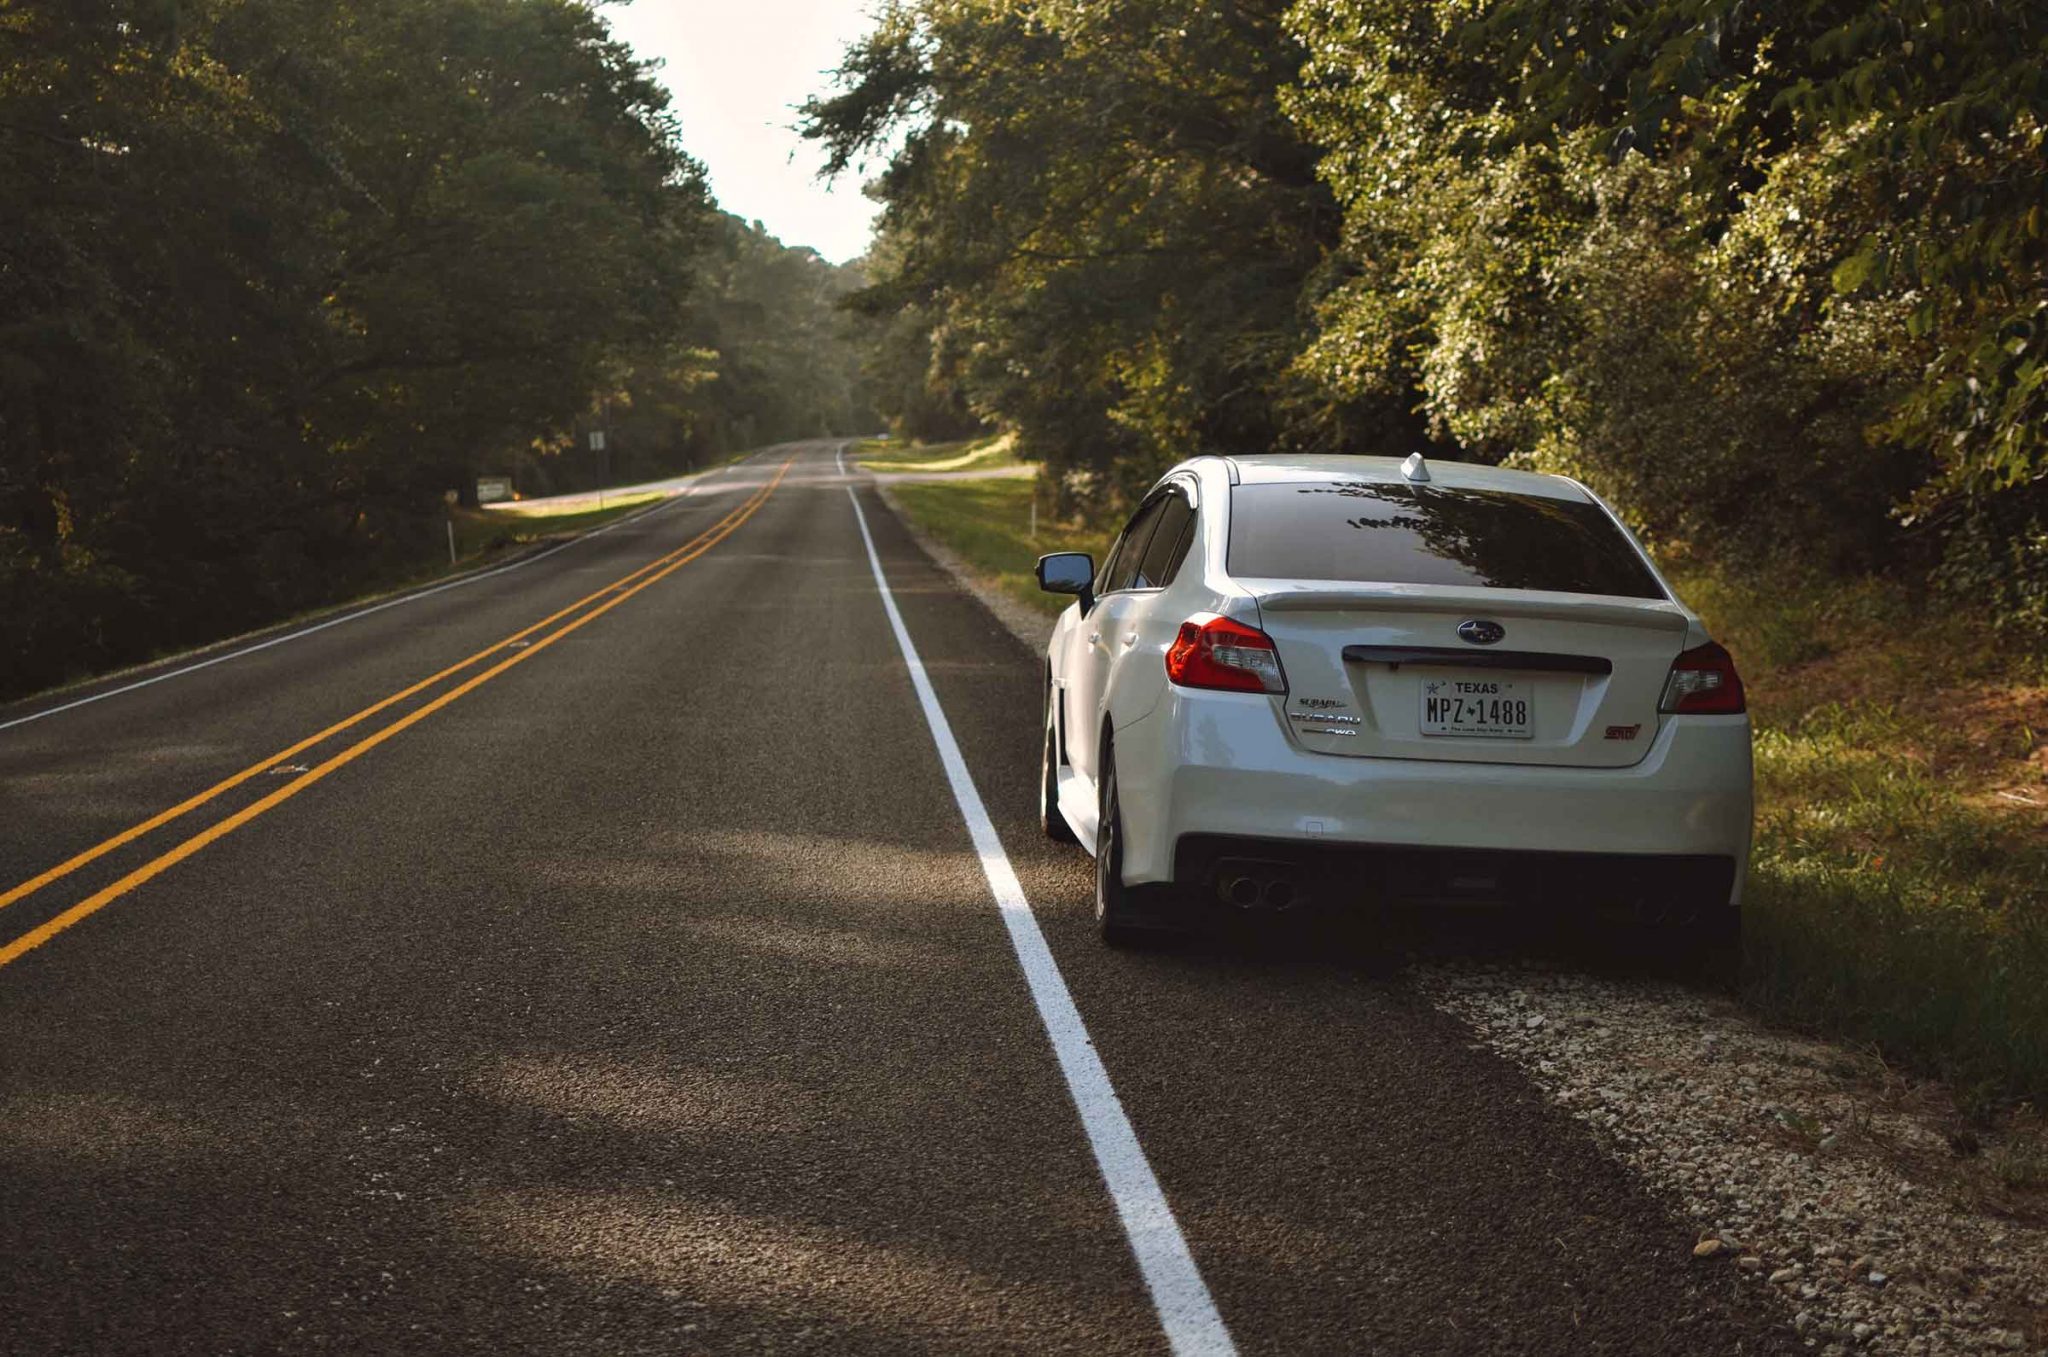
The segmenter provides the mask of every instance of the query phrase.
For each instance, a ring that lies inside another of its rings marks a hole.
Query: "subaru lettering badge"
[[[1472,619],[1462,622],[1457,629],[1457,633],[1464,641],[1477,645],[1492,645],[1505,637],[1505,629],[1499,624],[1489,620]]]

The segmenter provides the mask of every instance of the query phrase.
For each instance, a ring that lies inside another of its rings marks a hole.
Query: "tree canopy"
[[[875,161],[884,223],[871,286],[853,301],[887,327],[895,408],[910,408],[900,377],[923,362],[927,395],[1013,428],[1070,493],[1118,499],[1181,455],[1297,448],[1432,452],[1572,472],[1608,491],[1651,533],[1699,548],[1934,579],[2026,628],[2048,628],[2048,438],[2041,418],[2048,209],[2042,138],[2048,95],[2048,9],[1974,0],[1301,0],[1289,7],[1236,0],[896,0],[848,55],[835,92],[809,105],[807,129],[844,165]]]
[[[442,494],[509,469],[532,491],[685,468],[737,446],[874,425],[936,439],[1003,425],[1073,504],[1113,506],[1191,452],[1427,451],[1580,474],[1656,537],[1706,550],[1889,573],[1990,603],[2005,622],[2048,634],[2048,453],[2041,358],[2048,313],[2048,9],[1979,0],[1173,0],[889,0],[802,120],[833,168],[869,171],[882,222],[868,260],[841,268],[716,209],[653,74],[578,0],[0,0],[0,692],[257,624],[417,570],[433,549]],[[597,421],[616,436],[609,468],[578,455]]]

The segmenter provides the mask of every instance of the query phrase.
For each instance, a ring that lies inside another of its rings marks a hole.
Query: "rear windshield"
[[[1500,491],[1427,485],[1332,481],[1237,486],[1233,489],[1228,566],[1235,576],[1361,582],[1479,586],[1661,599],[1667,596],[1628,540],[1597,504]]]

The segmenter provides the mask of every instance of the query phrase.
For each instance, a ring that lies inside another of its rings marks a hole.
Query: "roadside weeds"
[[[2041,657],[2005,647],[1974,618],[1936,612],[1867,581],[1734,579],[1680,562],[1675,582],[1737,658],[1751,690],[1758,783],[1757,835],[1747,902],[1743,997],[1773,1018],[1873,1044],[1893,1059],[1950,1081],[1973,1116],[2048,1098],[2048,694]]]

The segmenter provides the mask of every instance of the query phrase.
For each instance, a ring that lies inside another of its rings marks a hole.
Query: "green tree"
[[[876,407],[895,435],[933,443],[966,438],[984,429],[957,377],[963,365],[952,352],[943,312],[931,303],[917,301],[901,288],[878,285],[846,298],[847,309],[858,317],[855,334],[863,350],[862,373]],[[900,276],[905,243],[897,233],[878,230],[865,262],[867,270],[891,278]]]
[[[675,343],[709,211],[699,169],[680,151],[662,90],[585,5],[565,0],[371,0],[346,6],[289,0],[0,0],[0,539],[0,612],[7,616],[0,690],[24,689],[76,670],[269,619],[417,562],[440,498],[508,441],[569,423],[627,357]]]
[[[1290,404],[1290,368],[1305,337],[1303,292],[1317,283],[1339,224],[1334,204],[1315,174],[1315,154],[1281,112],[1277,95],[1295,76],[1300,57],[1277,4],[1102,1],[916,0],[886,7],[873,33],[848,53],[838,92],[807,105],[805,131],[825,145],[833,172],[887,156],[873,189],[885,208],[876,283],[856,304],[874,316],[898,317],[896,371],[925,357],[935,392],[958,392],[974,415],[1015,428],[1021,453],[1052,466],[1068,494],[1116,499],[1174,460],[1201,451],[1261,452],[1309,441],[1356,437],[1324,407]],[[1400,421],[1363,425],[1379,439]]]
[[[1951,579],[2000,594],[2007,615],[2048,623],[2048,465],[2041,436],[2038,329],[2047,281],[2041,231],[2041,112],[2048,89],[2048,11],[1987,0],[1810,0],[1765,8],[1726,0],[1504,0],[1491,4],[1301,0],[1290,22],[1312,56],[1291,108],[1325,153],[1324,170],[1346,209],[1346,250],[1360,276],[1328,309],[1310,370],[1324,384],[1420,382],[1431,420],[1476,453],[1578,469],[1617,490],[1653,525],[1698,539],[1756,541],[1838,562],[1921,562],[1939,550]],[[1744,507],[1770,494],[1775,533]]]
[[[706,246],[691,258],[690,305],[677,332],[628,354],[609,372],[576,422],[499,455],[523,492],[543,494],[684,472],[734,451],[770,442],[871,432],[879,425],[854,320],[838,304],[865,281],[858,266],[833,265],[808,247],[783,245],[758,224],[720,213],[710,227]],[[605,453],[590,452],[587,435],[599,427],[607,432]]]

